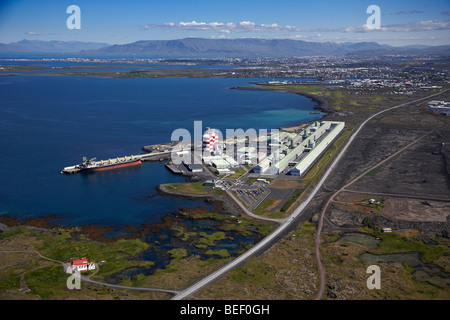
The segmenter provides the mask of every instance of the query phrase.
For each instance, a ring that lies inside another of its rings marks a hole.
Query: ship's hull
[[[109,170],[121,168],[126,167],[139,165],[142,163],[141,159],[134,159],[136,160],[131,160],[126,162],[120,163],[105,164],[101,166],[91,167],[80,167],[80,171],[83,172],[95,172]]]

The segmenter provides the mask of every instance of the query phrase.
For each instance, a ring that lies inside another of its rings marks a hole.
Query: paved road
[[[101,285],[118,289],[123,289],[139,291],[147,291],[160,292],[164,292],[172,294],[174,294],[178,293],[178,291],[172,290],[155,288],[139,287],[134,287],[117,285],[106,283],[101,282],[93,280],[88,277],[84,276],[81,276],[80,279],[81,281],[86,282],[92,283],[94,284]]]
[[[366,119],[356,131],[349,139],[319,182],[315,187],[308,197],[281,225],[265,238],[243,254],[224,266],[187,288],[181,291],[172,298],[174,300],[180,300],[186,298],[216,280],[254,255],[258,251],[270,246],[274,240],[290,227],[293,222],[298,218],[313,199],[328,177],[341,159],[352,142],[369,120],[385,112],[401,107],[422,101],[443,93],[447,91],[448,89],[426,97],[402,104],[380,111]],[[325,272],[320,259],[320,251],[316,250],[316,255],[322,287],[325,283]],[[320,237],[323,224],[323,215],[321,215],[319,219],[319,224],[316,240],[317,250],[320,243]],[[318,295],[319,299],[324,295]]]

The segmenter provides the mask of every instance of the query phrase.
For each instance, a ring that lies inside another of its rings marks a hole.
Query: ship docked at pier
[[[98,161],[94,158],[89,160],[85,157],[83,157],[83,162],[77,165],[66,167],[60,172],[63,173],[88,172],[94,172],[115,169],[124,167],[140,165],[142,161],[141,157],[132,155],[129,157],[125,156],[125,157]]]

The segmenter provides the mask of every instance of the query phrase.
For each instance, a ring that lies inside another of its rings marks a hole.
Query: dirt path
[[[315,251],[316,261],[318,269],[320,282],[318,292],[314,300],[322,300],[325,293],[326,279],[325,269],[321,260],[320,250],[321,238],[321,234],[323,227],[323,222],[326,210],[334,197],[345,188],[346,188],[373,169],[384,163],[411,145],[409,144],[392,155],[380,163],[366,171],[361,175],[352,180],[339,190],[334,193],[329,199],[320,214],[318,224],[315,241]],[[340,160],[340,158],[345,152],[355,138],[366,124],[368,122],[377,116],[389,111],[402,107],[421,102],[442,94],[448,91],[450,89],[446,89],[438,93],[422,98],[418,99],[385,109],[374,114],[367,118],[359,127],[354,134],[350,136],[347,142],[337,157],[335,162]],[[335,163],[333,162],[333,168]]]
[[[339,193],[344,191],[353,184],[368,173],[373,170],[395,157],[409,148],[415,144],[422,139],[432,133],[430,131],[424,135],[416,139],[391,155],[374,166],[368,169],[335,192],[328,200],[321,212],[320,215],[318,227],[318,231],[316,235],[315,248],[316,262],[317,260],[320,279],[320,283],[319,290],[314,300],[322,300],[325,293],[325,286],[326,282],[325,275],[325,269],[321,261],[320,250],[321,236],[321,232],[323,228],[323,222],[325,214],[331,202],[335,201],[334,199]]]

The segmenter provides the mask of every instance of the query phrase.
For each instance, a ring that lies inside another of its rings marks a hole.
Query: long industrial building
[[[295,167],[289,172],[293,175],[302,175],[335,138],[339,135],[344,128],[345,124],[344,122],[323,121],[321,122],[316,121],[311,125],[303,130],[301,134],[280,135],[279,149],[266,158],[253,168],[253,172],[268,175],[277,175],[283,172],[291,163],[296,163]]]
[[[321,127],[326,130],[330,130],[330,132],[302,158],[294,168],[290,170],[290,174],[293,175],[300,176],[304,174],[329,145],[339,134],[343,131],[345,124],[344,122],[328,122],[323,121]],[[311,146],[318,140],[312,135],[307,138]],[[322,133],[326,131],[322,131]],[[304,145],[304,143],[301,144]]]

